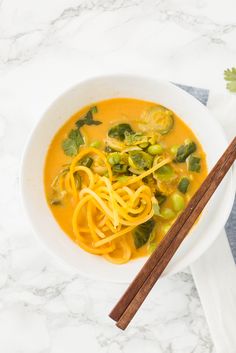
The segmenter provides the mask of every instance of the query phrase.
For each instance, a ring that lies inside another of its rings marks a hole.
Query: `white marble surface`
[[[126,286],[106,283],[100,283],[82,278],[50,257],[35,239],[24,214],[20,200],[18,180],[20,159],[25,141],[34,124],[50,102],[61,92],[79,80],[96,74],[108,72],[130,72],[147,73],[173,81],[205,87],[224,93],[223,70],[236,64],[236,0],[122,0],[87,1],[69,0],[42,0],[37,2],[28,0],[0,0],[0,208],[0,353],[71,353],[80,351],[84,353],[128,353],[132,352],[165,353],[209,353],[215,351],[191,274],[188,270],[160,282],[136,317],[129,329],[125,332],[119,331],[106,315]]]

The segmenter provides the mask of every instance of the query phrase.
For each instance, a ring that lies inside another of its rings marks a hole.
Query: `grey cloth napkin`
[[[230,246],[234,258],[235,264],[236,262],[236,198],[235,196],[234,204],[233,208],[226,224],[225,227],[226,232]],[[196,98],[202,103],[205,105],[207,105],[209,95],[209,91],[206,89],[177,84],[176,83],[177,86],[186,91]]]
[[[226,232],[229,242],[234,259],[234,260],[236,264],[236,198],[235,196],[233,208],[228,220],[225,227]]]

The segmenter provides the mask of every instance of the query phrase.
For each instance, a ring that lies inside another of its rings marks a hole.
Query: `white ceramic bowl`
[[[130,282],[147,259],[144,258],[121,265],[114,265],[106,261],[102,257],[94,256],[83,251],[61,230],[48,207],[44,193],[43,178],[44,163],[48,147],[55,133],[68,118],[84,106],[100,100],[117,97],[131,97],[160,103],[177,113],[195,133],[202,145],[206,153],[208,166],[210,170],[227,146],[227,140],[221,128],[208,111],[202,104],[186,92],[172,84],[147,77],[141,77],[125,75],[113,75],[102,77],[97,77],[79,83],[56,99],[41,118],[30,136],[23,158],[21,178],[21,184],[24,204],[35,233],[52,253],[65,262],[75,267],[80,274],[97,279],[119,282]],[[214,241],[223,227],[231,210],[234,195],[232,181],[232,176],[230,172],[216,192],[204,211],[200,220],[183,243],[167,268],[163,275],[172,274],[184,268],[199,257]]]

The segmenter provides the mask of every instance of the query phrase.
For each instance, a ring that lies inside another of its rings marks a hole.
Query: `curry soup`
[[[175,113],[166,108],[155,103],[134,99],[119,98],[102,101],[83,108],[69,119],[55,135],[49,147],[46,158],[44,175],[45,191],[49,206],[56,220],[65,233],[82,248],[90,253],[103,256],[109,261],[115,263],[124,263],[132,259],[150,254],[156,247],[207,175],[206,158],[201,145],[192,131]]]

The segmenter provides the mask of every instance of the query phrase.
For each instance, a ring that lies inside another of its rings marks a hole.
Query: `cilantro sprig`
[[[74,130],[74,129],[70,131],[70,132],[67,139],[65,139],[62,143],[62,147],[64,151],[65,154],[69,156],[73,156],[77,154],[80,146],[84,144],[84,140],[79,130],[79,129]]]
[[[103,122],[96,120],[94,120],[93,117],[93,113],[97,113],[97,111],[98,111],[96,106],[92,106],[89,111],[81,118],[76,122],[76,126],[79,128],[80,128],[85,125],[99,125]]]
[[[226,88],[231,92],[236,92],[236,68],[234,67],[230,68],[232,69],[228,69],[224,71],[224,78],[227,82]]]
[[[80,131],[80,128],[85,125],[97,125],[101,124],[101,122],[93,119],[93,114],[98,112],[96,111],[98,111],[96,106],[92,106],[89,110],[85,115],[76,122],[76,129],[72,129],[65,140],[63,140],[62,145],[63,150],[66,155],[70,156],[74,156],[78,153],[80,146],[84,144],[84,140],[82,135]]]

